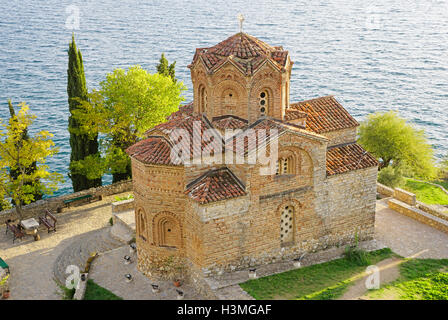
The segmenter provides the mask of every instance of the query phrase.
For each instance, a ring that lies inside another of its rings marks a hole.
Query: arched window
[[[259,112],[260,116],[264,116],[267,115],[268,111],[269,101],[269,95],[267,90],[265,90],[261,92],[259,96]]]
[[[280,238],[281,244],[285,244],[293,242],[294,238],[294,207],[290,205],[288,205],[283,208],[281,213],[280,230]]]
[[[155,243],[159,246],[180,248],[182,240],[181,239],[181,229],[177,219],[170,215],[162,214],[162,216],[157,217],[154,224],[155,229],[154,232]]]
[[[199,113],[203,113],[206,111],[207,105],[207,94],[206,89],[204,85],[200,85],[199,90]]]

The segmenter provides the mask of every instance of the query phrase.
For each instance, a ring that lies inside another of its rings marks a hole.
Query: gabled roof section
[[[165,119],[170,120],[177,118],[186,118],[187,116],[191,116],[193,113],[193,101],[185,105],[182,105],[180,106],[178,111],[174,112],[171,114]]]
[[[265,145],[274,139],[276,139],[285,133],[289,132],[315,140],[324,141],[329,141],[326,137],[304,129],[299,126],[293,125],[274,118],[261,118],[252,124],[244,131],[232,137],[226,141],[226,147],[230,146],[234,152],[241,154],[246,154],[252,152]],[[248,137],[244,137],[244,143],[237,143],[238,139],[242,139],[243,135]],[[257,130],[261,130],[266,134],[258,136]],[[253,129],[256,134],[248,134],[248,129]],[[271,133],[274,135],[271,137]]]
[[[204,204],[233,198],[246,195],[244,184],[235,176],[231,170],[226,167],[210,170],[198,178],[187,185],[185,193],[192,199],[202,204]]]
[[[172,144],[165,137],[161,136],[152,136],[148,138],[138,142],[127,149],[126,151],[129,156],[134,158],[142,162],[147,164],[168,165],[175,165],[171,160],[171,150]]]
[[[327,176],[330,176],[344,173],[355,170],[378,166],[378,161],[369,153],[358,144],[356,143],[351,143],[332,147],[327,150],[327,154],[326,165]]]
[[[212,124],[215,128],[224,130],[227,129],[240,129],[245,130],[248,126],[248,121],[239,117],[232,115],[222,115],[224,116],[214,117],[212,120]]]
[[[306,118],[309,116],[305,112],[294,109],[288,108],[290,109],[286,109],[284,119],[286,121],[290,121],[298,119]]]
[[[200,59],[209,73],[213,73],[216,71],[228,61],[232,63],[240,69],[245,75],[252,75],[267,61],[271,62],[277,69],[284,71],[288,58],[288,51],[283,50],[282,46],[273,47],[258,39],[245,33],[240,32],[234,35],[212,47],[208,48],[197,48],[193,60],[189,67],[192,68],[196,62]]]
[[[306,126],[307,129],[320,134],[333,131],[356,127],[360,125],[332,95],[318,98],[291,104],[286,113],[291,112],[291,110],[301,111],[307,113]]]
[[[189,149],[190,153],[190,159],[192,159],[195,154],[201,155],[204,150],[217,150],[224,145],[221,135],[212,125],[204,115],[196,114],[189,116],[185,114],[181,116],[177,115],[166,122],[158,125],[147,131],[146,134],[149,138],[153,132],[160,132],[164,135],[169,136],[176,130],[184,130],[187,134],[189,139],[179,140],[180,144],[184,143],[186,149]],[[218,139],[214,139],[211,141],[207,141],[203,139],[204,131],[209,129],[214,130]],[[201,138],[200,145],[193,142],[195,137]]]

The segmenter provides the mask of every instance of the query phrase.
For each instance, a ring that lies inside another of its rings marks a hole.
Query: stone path
[[[377,202],[375,229],[375,238],[384,244],[396,253],[404,257],[414,256],[417,258],[448,258],[448,234],[438,230],[388,208],[387,205],[388,197]]]
[[[126,300],[173,300],[177,299],[177,294],[176,289],[181,290],[184,294],[184,300],[201,300],[204,298],[190,285],[184,284],[179,288],[174,287],[173,283],[169,281],[156,281],[150,279],[137,270],[136,254],[130,254],[129,249],[127,245],[102,254],[93,262],[89,276],[94,282]],[[130,255],[132,260],[131,264],[125,266],[123,256]],[[160,293],[153,293],[151,285],[152,283],[159,285]],[[124,275],[128,273],[132,275],[134,281],[126,283]]]
[[[34,241],[31,236],[25,238],[12,244],[12,234],[5,234],[5,226],[0,227],[0,255],[9,264],[11,271],[10,285],[11,293],[11,299],[20,299],[31,300],[35,299],[50,300],[61,299],[60,291],[55,281],[54,270],[54,265],[60,255],[69,247],[76,242],[85,234],[96,230],[103,229],[109,225],[109,220],[112,215],[110,202],[114,201],[115,196],[106,197],[101,201],[70,209],[66,212],[57,214],[58,222],[57,232],[48,234],[45,228],[39,231],[42,240]]]
[[[75,265],[79,267],[81,272],[84,270],[87,260],[92,253],[99,253],[104,252],[123,246],[123,243],[114,239],[110,235],[111,227],[105,227],[105,228],[88,232],[78,237],[69,244],[61,253],[57,258],[53,266],[54,274],[57,280],[63,285],[67,276],[66,271],[68,265]]]

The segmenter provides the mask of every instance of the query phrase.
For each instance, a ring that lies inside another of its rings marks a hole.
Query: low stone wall
[[[394,189],[386,186],[380,183],[377,183],[377,193],[378,193],[385,196],[389,197],[393,197],[394,195]]]
[[[388,204],[389,208],[423,223],[431,226],[441,231],[448,233],[448,221],[439,218],[431,214],[429,214],[415,207],[409,205],[403,202],[396,199],[389,199]]]
[[[393,197],[396,199],[405,203],[412,206],[416,206],[416,195],[412,193],[407,191],[400,188],[395,188]]]
[[[114,214],[131,210],[134,210],[134,199],[127,199],[129,200],[124,200],[116,202],[113,202],[111,206],[112,206],[112,213]]]
[[[442,219],[448,221],[448,213],[445,213],[441,211],[437,208],[431,205],[430,205],[417,201],[416,207],[423,211]]]
[[[23,207],[23,219],[34,218],[44,214],[46,208],[55,214],[59,210],[57,209],[64,207],[64,201],[85,195],[100,196],[108,196],[133,190],[132,184],[132,180],[128,180],[108,185],[89,189],[74,193],[51,198],[44,199],[30,204]],[[0,225],[2,225],[9,219],[14,220],[18,218],[14,208],[9,210],[0,211]]]

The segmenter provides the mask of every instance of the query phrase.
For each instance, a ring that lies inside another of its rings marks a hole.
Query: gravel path
[[[129,250],[129,246],[126,245],[102,254],[93,262],[89,278],[93,280],[99,285],[107,289],[126,300],[173,300],[177,299],[177,293],[176,289],[181,290],[184,294],[184,300],[202,300],[203,298],[190,284],[183,284],[177,289],[171,281],[159,281],[150,279],[137,270],[136,254],[130,254]],[[131,264],[125,266],[123,258],[126,255],[130,255],[132,260]],[[153,294],[151,284],[155,284],[159,285],[160,292]],[[134,279],[130,283],[126,283],[124,275],[130,273]]]

